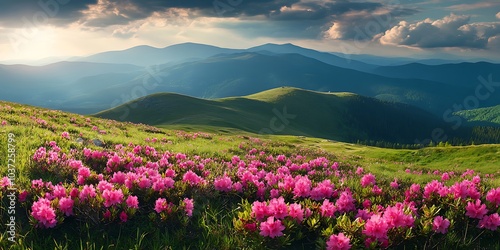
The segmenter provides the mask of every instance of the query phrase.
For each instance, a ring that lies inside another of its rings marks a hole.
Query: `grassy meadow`
[[[225,190],[214,184],[224,176],[235,182],[241,177],[236,165],[243,169],[255,163],[254,176],[263,171],[279,176],[284,165],[290,168],[292,163],[309,165],[308,171],[297,170],[291,174],[297,179],[308,177],[313,186],[325,180],[331,181],[340,194],[352,194],[355,207],[361,210],[364,199],[383,206],[396,206],[394,202],[405,197],[405,191],[413,185],[423,186],[435,179],[450,187],[474,175],[480,176],[481,180],[478,190],[482,194],[495,187],[500,187],[500,145],[486,145],[434,147],[411,150],[379,148],[304,136],[262,135],[242,131],[237,129],[198,125],[163,125],[156,127],[140,124],[125,123],[4,102],[0,102],[0,177],[8,175],[8,159],[14,159],[15,175],[14,183],[19,196],[25,190],[28,198],[22,202],[18,199],[16,205],[15,243],[10,241],[5,222],[0,227],[0,249],[271,249],[323,249],[328,246],[329,237],[343,232],[349,237],[352,248],[378,249],[387,247],[398,249],[500,249],[500,230],[489,231],[477,228],[477,220],[464,216],[466,203],[475,199],[463,197],[462,204],[450,195],[415,204],[415,212],[405,210],[406,216],[414,213],[415,227],[393,227],[386,238],[366,235],[362,229],[369,219],[361,220],[355,219],[356,211],[336,212],[335,216],[324,216],[321,202],[294,193],[262,177],[258,182],[269,184],[259,196],[259,185],[249,184],[239,191]],[[139,208],[126,207],[123,203],[106,206],[106,198],[99,191],[94,201],[74,198],[73,215],[64,215],[56,203],[63,198],[47,198],[53,194],[51,184],[63,186],[66,190],[75,189],[81,193],[83,185],[97,185],[102,179],[109,180],[119,170],[107,168],[112,154],[122,156],[122,162],[140,156],[142,160],[133,167],[115,165],[123,172],[139,170],[147,163],[159,162],[166,152],[170,152],[167,165],[156,168],[162,178],[168,178],[167,169],[175,170],[175,186],[163,191],[152,191],[137,186],[114,183],[113,190],[139,199]],[[283,196],[288,206],[299,205],[310,210],[311,214],[300,220],[281,218],[285,227],[283,235],[278,237],[267,237],[248,227],[264,225],[251,211],[256,201],[264,201],[276,198],[276,191]],[[49,227],[30,213],[43,197],[48,199],[57,216],[57,224]],[[438,215],[450,218],[450,233],[440,234],[432,231],[431,219]],[[363,175],[369,173],[376,175],[376,185],[384,190],[383,194],[371,194],[372,188],[358,185]],[[91,175],[77,184],[77,179],[84,174],[67,167],[70,160],[81,161]],[[59,156],[57,163],[33,157],[40,147]],[[9,219],[7,191],[5,187],[0,193],[2,200],[0,215],[3,221]],[[153,204],[163,197],[172,202],[171,210],[159,212]],[[203,180],[199,183],[190,183],[185,175],[191,171]],[[188,203],[184,199],[194,199],[194,210],[190,216],[183,213],[188,210]],[[51,187],[35,187],[32,181],[40,178]],[[88,156],[87,150],[109,154],[103,158]],[[499,208],[482,198],[491,213]],[[388,185],[396,178],[400,188],[392,190]],[[159,156],[149,155],[149,148]],[[15,152],[9,152],[8,147],[15,148]],[[329,162],[315,166],[318,161]],[[444,172],[450,177],[442,180]]]

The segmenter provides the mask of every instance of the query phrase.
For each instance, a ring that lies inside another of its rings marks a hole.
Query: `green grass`
[[[42,176],[32,176],[28,169],[33,164],[31,158],[36,149],[51,141],[57,141],[59,146],[66,149],[72,148],[97,147],[88,144],[82,145],[75,141],[78,135],[87,140],[96,139],[102,140],[110,148],[117,144],[150,144],[160,151],[182,152],[189,154],[228,160],[235,154],[240,155],[245,153],[239,146],[263,145],[267,151],[275,155],[281,154],[292,155],[298,152],[306,152],[338,161],[347,166],[362,167],[367,171],[382,176],[381,180],[389,181],[396,177],[407,182],[425,183],[437,176],[410,174],[403,172],[407,169],[426,172],[435,170],[463,172],[467,169],[473,169],[484,174],[488,173],[496,175],[488,182],[493,186],[500,186],[500,145],[486,145],[459,147],[427,148],[416,150],[386,149],[333,141],[311,137],[276,135],[260,135],[236,129],[202,125],[163,125],[159,128],[155,127],[82,116],[10,103],[0,102],[0,121],[7,121],[8,125],[0,127],[0,175],[6,175],[7,144],[8,134],[15,133],[17,184],[21,187],[28,187],[31,180]],[[206,193],[207,199],[196,205],[204,208],[195,215],[196,221],[187,222],[191,231],[187,231],[180,228],[159,227],[146,223],[139,223],[140,219],[136,220],[134,226],[123,227],[114,225],[97,227],[81,221],[70,221],[57,230],[31,230],[27,220],[20,221],[19,230],[24,233],[18,237],[20,247],[12,246],[7,242],[5,232],[0,237],[0,249],[212,249],[216,246],[220,249],[232,249],[236,246],[245,246],[250,250],[261,242],[245,243],[233,228],[233,219],[240,210],[240,200],[233,198],[223,199]],[[62,140],[60,134],[65,131],[71,132],[72,140]],[[157,143],[146,142],[147,138],[159,138]],[[44,119],[48,125],[40,125],[35,119]],[[94,125],[107,133],[93,130]],[[271,94],[257,98],[273,98]],[[210,134],[196,133],[200,131],[210,132]],[[149,220],[144,216],[143,221]]]

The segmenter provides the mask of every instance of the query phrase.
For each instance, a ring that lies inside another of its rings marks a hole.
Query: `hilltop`
[[[412,144],[417,139],[428,137],[434,128],[447,126],[430,113],[408,105],[383,101],[350,93],[327,93],[311,91],[289,87],[281,87],[246,96],[207,100],[171,93],[154,94],[96,114],[97,117],[141,123],[157,126],[180,125],[194,125],[233,128],[255,133],[300,135],[352,142],[370,140]]]

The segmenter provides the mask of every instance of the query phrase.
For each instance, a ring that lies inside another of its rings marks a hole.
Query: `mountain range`
[[[0,65],[0,99],[84,114],[90,114],[110,109],[143,97],[158,93],[176,93],[184,97],[170,97],[182,103],[187,100],[201,107],[206,104],[227,111],[235,108],[219,107],[213,103],[229,103],[225,98],[239,96],[250,96],[256,93],[284,86],[307,90],[325,92],[349,92],[359,96],[370,97],[369,102],[381,101],[385,104],[401,105],[397,110],[407,110],[398,114],[388,113],[399,119],[407,119],[420,111],[432,116],[432,126],[436,127],[436,122],[446,120],[446,114],[468,108],[486,108],[500,105],[500,91],[496,91],[498,79],[496,72],[500,72],[500,64],[485,62],[467,62],[451,63],[435,60],[426,64],[418,60],[405,64],[405,58],[388,58],[338,54],[318,51],[289,44],[267,44],[247,49],[230,49],[201,44],[185,43],[162,48],[140,46],[121,51],[111,51],[85,57],[74,57],[64,61],[41,66],[13,65]],[[306,134],[314,135],[306,125],[298,128],[289,127]],[[496,126],[494,119],[485,119],[482,124]],[[376,133],[367,137],[357,136],[357,138],[378,138]],[[405,141],[409,138],[393,138],[393,141]],[[369,63],[356,60],[369,57]],[[331,115],[327,112],[319,114],[325,118]],[[313,109],[302,101],[289,101],[296,102]],[[373,113],[378,113],[368,107],[363,107]],[[250,127],[246,130],[255,131],[257,127]],[[480,96],[476,90],[482,86]],[[353,119],[352,124],[362,124]],[[344,138],[354,138],[349,133]]]

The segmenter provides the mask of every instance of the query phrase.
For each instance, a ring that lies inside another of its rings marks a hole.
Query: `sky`
[[[360,0],[205,0],[0,0],[0,61],[33,60],[50,57],[84,56],[111,50],[121,50],[140,45],[162,47],[185,42],[201,43],[230,48],[247,48],[267,43],[290,43],[318,50],[354,54],[372,54],[376,55],[427,58],[482,58],[500,61],[500,0],[384,0],[380,1]]]

